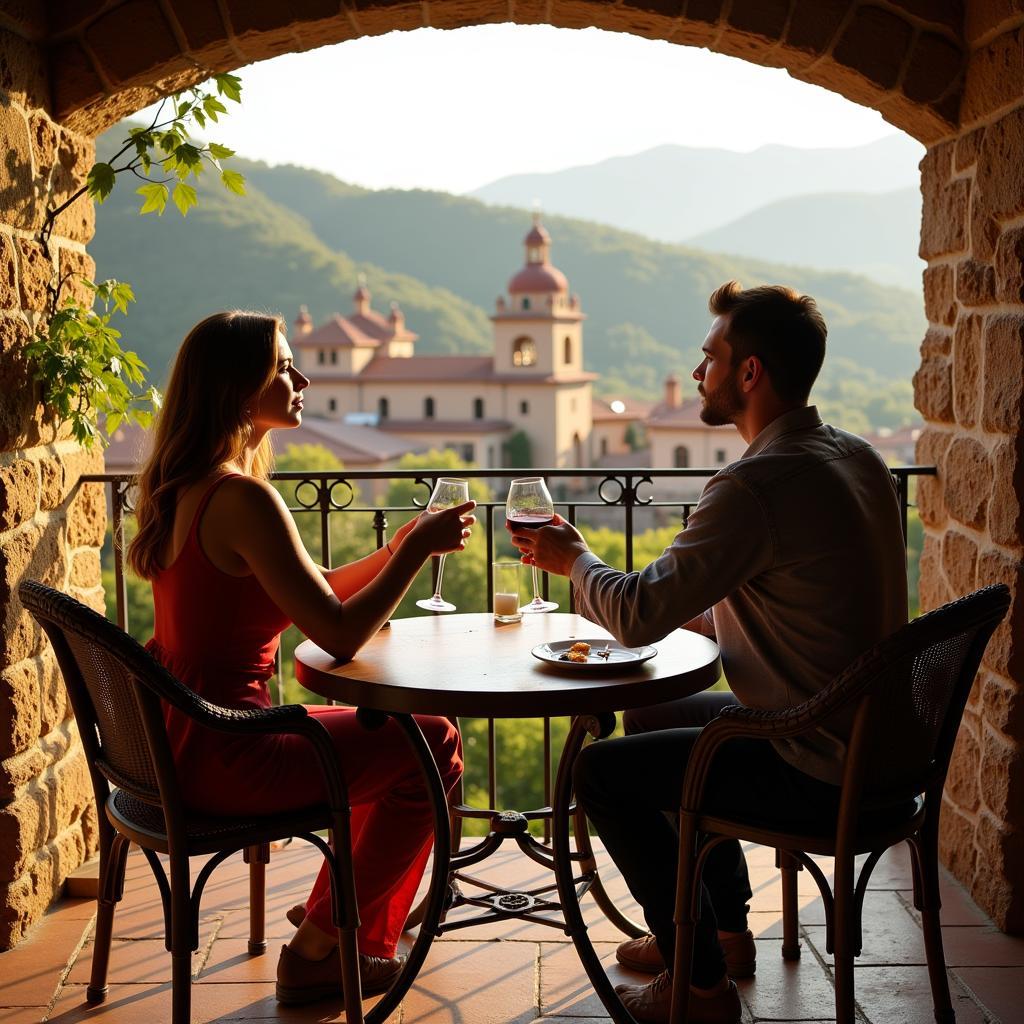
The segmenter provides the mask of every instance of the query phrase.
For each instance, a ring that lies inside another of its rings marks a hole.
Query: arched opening
[[[473,415],[474,419],[480,420],[484,418],[485,410],[484,400],[478,397],[473,400]]]
[[[563,363],[566,365],[570,365],[573,361],[573,348],[571,336],[565,336],[563,343]]]
[[[690,464],[690,455],[689,450],[686,446],[680,445],[675,447],[673,451],[674,468],[689,468]]]
[[[915,382],[917,404],[927,423],[917,447],[918,461],[939,466],[939,476],[921,486],[918,499],[926,528],[921,585],[923,609],[984,582],[1003,578],[1015,583],[1022,549],[1021,506],[1020,342],[1024,295],[1021,279],[1021,199],[1015,170],[1024,164],[1019,90],[1013,76],[999,73],[1005,57],[1019,52],[1018,22],[993,13],[999,5],[957,4],[877,4],[704,5],[708,10],[662,13],[584,1],[570,9],[553,5],[547,15],[553,23],[601,27],[715,50],[788,69],[792,74],[875,109],[931,147],[922,167],[924,202],[925,307],[929,325]],[[70,160],[83,173],[91,136],[160,92],[205,78],[211,67],[227,70],[286,50],[426,24],[446,29],[474,20],[517,17],[516,7],[486,3],[467,16],[464,5],[442,0],[414,9],[372,3],[329,17],[234,4],[211,7],[208,18],[193,19],[190,5],[167,0],[144,26],[133,17],[134,5],[112,0],[78,5],[50,27],[47,19],[11,13],[9,26],[25,43],[33,70],[12,72],[29,100],[17,100],[46,130],[25,141],[27,147],[42,145],[54,120],[68,135]],[[1020,610],[1015,606],[1013,618],[985,666],[986,701],[972,699],[969,736],[958,748],[966,795],[944,813],[944,856],[982,902],[1022,921],[1021,899],[1007,877],[1001,848],[985,859],[977,855],[992,813],[976,766],[998,756],[990,741],[1011,745],[1012,772],[1018,772],[1020,729],[992,709],[1024,682],[1019,662]],[[43,432],[27,399],[16,409],[3,451],[41,451]],[[86,222],[61,227],[70,254],[89,241],[92,226]],[[88,39],[100,17],[113,45],[97,49]],[[6,224],[24,230],[20,211],[3,209]],[[34,97],[35,80],[48,82],[52,101]],[[34,298],[24,291],[19,301],[32,314]],[[147,46],[131,45],[132,32],[142,33]],[[999,827],[1012,820],[1020,828],[1019,816],[1006,813]],[[970,66],[971,88],[964,90],[965,69]]]
[[[424,418],[429,420],[435,418],[435,401],[433,397],[427,396],[424,400],[423,410]]]
[[[387,397],[380,396],[377,403],[378,417],[381,420],[386,420],[389,415],[389,401]]]
[[[524,336],[518,338],[513,342],[512,355],[512,360],[513,366],[525,368],[535,366],[537,359],[536,346],[532,338]]]

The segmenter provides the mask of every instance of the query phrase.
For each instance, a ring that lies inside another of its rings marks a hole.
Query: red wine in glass
[[[506,527],[513,532],[518,529],[536,529],[553,523],[554,505],[542,477],[531,477],[512,480],[506,504]],[[525,613],[541,613],[551,611],[558,607],[557,603],[545,600],[540,596],[537,566],[533,564],[532,571],[534,598],[519,610]]]

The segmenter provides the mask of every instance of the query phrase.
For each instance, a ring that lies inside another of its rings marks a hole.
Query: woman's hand
[[[424,512],[410,522],[405,543],[414,544],[424,560],[431,555],[442,554],[464,549],[466,542],[471,534],[471,527],[477,520],[471,513],[476,506],[476,501],[470,500],[464,504],[437,512]]]

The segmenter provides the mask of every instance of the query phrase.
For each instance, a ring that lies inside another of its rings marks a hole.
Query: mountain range
[[[421,353],[488,351],[492,340],[488,312],[524,258],[522,242],[531,218],[522,210],[492,207],[473,199],[426,191],[374,191],[352,186],[321,172],[235,160],[232,164],[247,176],[248,196],[239,199],[204,177],[199,202],[184,221],[173,209],[161,218],[137,215],[139,197],[120,185],[97,211],[97,233],[89,249],[98,262],[97,276],[131,280],[139,300],[124,325],[126,346],[135,348],[150,365],[153,379],[163,380],[169,360],[190,326],[213,309],[235,306],[279,311],[290,322],[304,303],[318,324],[335,311],[348,312],[359,274],[365,274],[376,309],[399,301]],[[724,280],[783,281],[817,296],[830,326],[830,364],[845,385],[858,380],[863,393],[878,396],[895,380],[907,389],[924,325],[920,297],[849,274],[825,272],[658,242],[611,227],[552,215],[544,219],[553,240],[552,257],[583,300],[587,368],[602,373],[601,391],[657,397],[667,372],[686,373],[694,364],[708,322],[707,295]],[[121,127],[100,141],[101,153],[125,134]],[[910,405],[902,391],[896,405]]]

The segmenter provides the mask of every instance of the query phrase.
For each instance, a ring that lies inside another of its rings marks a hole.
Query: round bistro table
[[[719,648],[711,639],[679,629],[655,644],[657,656],[641,664],[588,671],[548,664],[531,656],[532,648],[549,641],[611,639],[611,634],[578,614],[556,613],[524,616],[522,623],[498,624],[489,612],[397,619],[371,639],[353,660],[341,663],[307,639],[295,651],[296,676],[304,687],[329,699],[356,707],[367,726],[393,716],[407,734],[428,780],[435,822],[434,863],[430,886],[424,902],[419,936],[410,954],[416,973],[434,936],[451,929],[507,916],[556,925],[570,935],[597,994],[617,1024],[632,1022],[608,979],[589,938],[578,899],[589,890],[605,914],[630,935],[641,931],[617,910],[601,885],[584,816],[572,803],[572,767],[588,735],[600,740],[613,732],[616,712],[680,698],[710,687],[720,676]],[[552,846],[545,846],[529,835],[527,817],[513,810],[492,814],[489,836],[466,851],[452,851],[448,808],[435,806],[443,796],[438,772],[412,715],[495,718],[569,717],[573,721],[559,760],[551,808]],[[450,882],[460,869],[484,860],[508,838],[514,839],[526,855],[554,871],[555,884],[527,893],[492,888],[487,900],[458,899],[490,909],[486,915],[450,924],[443,922],[452,902]],[[387,995],[374,1009],[374,1016],[383,1019],[393,1010]],[[576,851],[570,850],[570,823],[575,816]],[[557,923],[543,914],[552,910],[562,914]],[[543,897],[557,889],[557,904]]]

